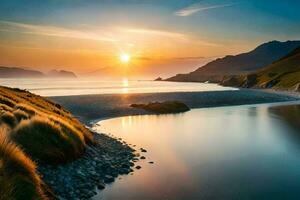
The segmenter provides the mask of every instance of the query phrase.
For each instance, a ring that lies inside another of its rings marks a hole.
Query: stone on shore
[[[133,171],[132,167],[134,166],[133,160],[136,156],[133,149],[127,145],[122,144],[121,142],[104,134],[99,134],[95,133],[94,136],[95,140],[95,144],[87,147],[84,155],[80,158],[68,164],[60,166],[52,166],[40,163],[38,170],[43,178],[43,180],[53,191],[61,199],[89,199],[97,194],[96,189],[103,190],[106,184],[112,183],[119,175],[132,173]]]
[[[136,170],[137,168],[138,170],[142,168],[141,166],[136,166]]]
[[[159,114],[176,113],[185,112],[190,110],[190,109],[187,105],[182,102],[178,101],[166,101],[162,102],[151,102],[147,104],[131,104],[131,107],[134,108],[142,109],[147,111]]]

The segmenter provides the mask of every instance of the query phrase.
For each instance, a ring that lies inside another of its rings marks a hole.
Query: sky
[[[295,40],[300,39],[300,1],[295,0],[165,0],[42,0],[9,0],[0,2],[0,66],[15,66],[47,71],[54,69],[62,69],[71,70],[79,74],[118,74],[125,65],[119,58],[122,53],[130,54],[131,58],[130,62],[126,64],[127,72],[137,76],[145,76],[154,77],[158,75],[167,76],[172,74],[188,72],[215,58],[230,54],[236,54],[248,51],[265,42],[273,40]]]

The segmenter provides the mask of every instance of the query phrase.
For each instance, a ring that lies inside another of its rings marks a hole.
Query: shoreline
[[[277,102],[272,102],[260,103],[254,104],[256,103],[251,104],[247,104],[231,105],[222,106],[206,107],[195,108],[191,108],[191,110],[197,109],[201,109],[212,108],[210,109],[218,108],[236,106],[255,106],[266,105],[270,105],[270,107],[285,106],[296,105],[300,105],[300,99],[298,100],[291,101]],[[92,127],[98,122],[107,120],[112,119],[123,117],[133,116],[144,115],[170,115],[168,114],[174,115],[179,114],[181,113],[169,113],[165,114],[147,113],[142,113],[138,114],[135,114],[118,116],[104,117],[91,120],[92,121],[87,122],[87,126],[90,127]]]
[[[179,92],[157,93],[147,93],[125,94],[93,94],[89,95],[69,96],[47,97],[62,105],[74,115],[87,125],[89,125],[97,120],[102,120],[117,117],[135,115],[154,114],[140,109],[131,108],[130,105],[134,103],[147,103],[155,101],[162,101],[175,100],[180,101],[188,105],[191,109],[228,106],[247,105],[268,103],[289,102],[300,100],[300,94],[294,94],[289,92],[269,90],[249,89],[241,89],[237,90],[214,91],[204,92]]]
[[[257,90],[263,90],[261,91],[272,93],[285,95],[298,98],[300,99],[300,92],[297,92],[292,90],[288,90],[272,89],[254,89]]]
[[[84,154],[79,158],[67,164],[55,166],[42,163],[39,163],[38,168],[38,172],[42,175],[43,179],[51,189],[57,197],[59,199],[90,199],[100,191],[105,189],[106,185],[112,183],[120,176],[134,173],[134,168],[139,165],[133,162],[139,161],[139,153],[130,145],[123,141],[110,135],[92,132],[94,134],[95,144],[87,146]]]
[[[197,92],[181,92],[141,94],[89,95],[71,96],[57,97],[51,98],[65,107],[74,115],[85,123],[91,129],[95,122],[112,118],[133,115],[154,114],[143,110],[130,108],[128,105],[135,102],[157,101],[179,99],[186,101],[192,109],[213,107],[247,105],[271,103],[286,104],[300,104],[300,97],[285,93],[280,93],[276,91],[259,91],[251,89],[241,89],[243,90],[227,91]],[[124,141],[109,134],[95,132],[91,130],[98,141],[102,145],[88,146],[86,152],[78,159],[68,164],[55,167],[41,164],[38,169],[43,176],[43,180],[48,184],[61,199],[89,199],[105,188],[106,184],[113,183],[118,176],[134,173],[135,168],[139,166],[137,162],[141,153],[135,145],[128,144]],[[89,109],[93,109],[94,112],[99,112],[98,115],[87,116],[82,114],[89,114]]]

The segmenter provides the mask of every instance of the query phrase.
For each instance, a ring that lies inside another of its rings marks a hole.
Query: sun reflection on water
[[[129,92],[128,87],[129,87],[129,83],[127,78],[123,78],[122,83],[122,93],[127,94]]]

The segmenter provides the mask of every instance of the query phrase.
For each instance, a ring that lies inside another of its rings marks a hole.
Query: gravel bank
[[[131,104],[142,104],[157,101],[181,101],[191,108],[198,108],[211,107],[226,106],[250,104],[267,103],[294,101],[299,100],[300,98],[298,97],[286,94],[271,92],[266,92],[261,90],[247,89],[239,89],[241,90],[229,91],[192,92],[182,92],[160,93],[129,94],[121,94],[87,95],[74,96],[52,97],[50,98],[62,105],[84,122],[87,123],[93,120],[103,118],[117,117],[121,116],[143,114],[148,114],[147,112],[139,109],[135,109],[130,107]]]
[[[106,184],[112,183],[119,175],[129,174],[133,171],[135,163],[133,162],[138,160],[138,153],[135,154],[135,150],[125,143],[115,138],[113,138],[103,134],[99,134],[95,133],[94,135],[96,143],[92,146],[88,146],[84,155],[80,158],[68,164],[54,167],[40,163],[38,169],[45,182],[53,191],[57,195],[59,199],[70,199],[74,200],[79,199],[89,199],[98,193],[97,191],[104,189]]]

